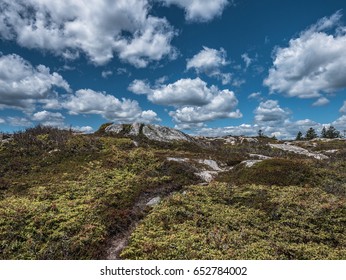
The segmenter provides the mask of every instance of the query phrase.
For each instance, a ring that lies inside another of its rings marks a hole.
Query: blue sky
[[[59,0],[0,0],[0,131],[15,131],[38,124],[77,128],[87,132],[95,130],[104,122],[128,123],[133,122],[155,123],[177,128],[192,134],[213,135],[256,135],[260,128],[265,134],[283,139],[294,137],[299,130],[304,133],[310,126],[320,131],[322,127],[332,125],[342,131],[346,129],[346,2],[337,0],[332,1],[224,0],[120,0],[116,1],[98,0],[63,1]]]

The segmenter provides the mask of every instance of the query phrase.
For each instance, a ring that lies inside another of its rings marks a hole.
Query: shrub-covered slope
[[[220,183],[212,183],[207,186],[188,186],[183,193],[176,194],[157,207],[138,227],[131,237],[129,246],[122,253],[122,258],[137,259],[346,259],[345,224],[346,220],[345,199],[335,195],[329,194],[317,187],[245,185],[239,187]]]
[[[322,160],[272,147],[268,144],[278,142],[268,138],[225,137],[221,138],[196,138],[189,141],[158,141],[145,138],[105,133],[106,124],[95,134],[85,135],[77,134],[72,131],[40,126],[16,133],[10,138],[0,144],[0,259],[103,259],[109,257],[108,251],[119,235],[129,239],[129,243],[121,254],[121,258],[140,259],[346,259],[345,250],[346,145],[344,140],[289,143],[307,149],[312,153],[324,153],[328,158]],[[159,196],[163,200],[156,206],[146,206],[147,201]]]

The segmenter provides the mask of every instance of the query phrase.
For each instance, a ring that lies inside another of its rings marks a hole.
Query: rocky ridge
[[[139,136],[143,136],[150,140],[162,142],[183,141],[191,142],[195,142],[194,138],[178,130],[172,128],[156,125],[136,123],[131,124],[111,124],[105,128],[105,134],[117,134],[130,137],[132,136],[136,137]]]

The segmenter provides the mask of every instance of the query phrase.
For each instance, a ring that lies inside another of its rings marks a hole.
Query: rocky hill
[[[71,131],[39,126],[4,137],[0,144],[0,258],[7,259],[246,259],[346,259],[346,254],[346,161],[346,139],[302,141],[278,141],[270,138],[234,136],[218,137],[193,137],[171,128],[142,124],[105,124],[94,134],[76,134]]]
[[[106,134],[113,134],[130,137],[139,137],[141,136],[154,141],[170,142],[175,141],[179,141],[196,142],[193,138],[186,134],[178,130],[172,128],[156,125],[145,124],[137,123],[131,124],[111,124],[103,129]]]

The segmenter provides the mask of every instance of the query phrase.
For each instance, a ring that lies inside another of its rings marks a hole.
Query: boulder
[[[160,203],[161,199],[161,198],[162,197],[158,196],[153,198],[148,202],[145,204],[148,206],[154,206]]]

